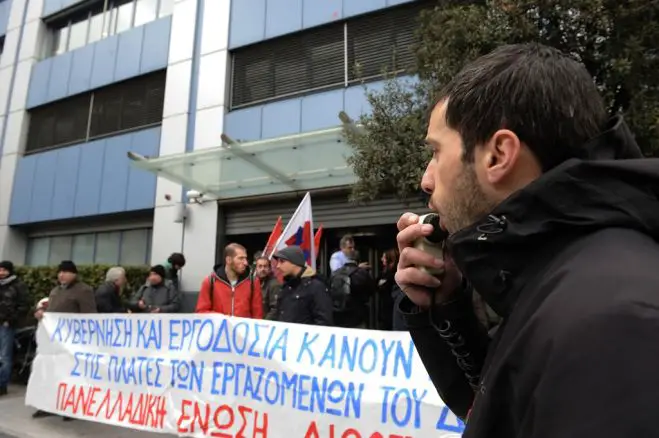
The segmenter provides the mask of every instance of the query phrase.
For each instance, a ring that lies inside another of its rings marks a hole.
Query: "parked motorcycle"
[[[37,326],[30,326],[17,329],[15,333],[14,346],[13,372],[16,381],[27,385],[31,371],[31,367],[37,352],[36,335]]]

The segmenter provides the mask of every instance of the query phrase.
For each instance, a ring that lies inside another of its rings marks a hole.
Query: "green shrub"
[[[57,284],[57,266],[45,266],[33,267],[21,266],[16,269],[17,274],[28,287],[30,296],[29,301],[33,308],[40,299],[47,297],[49,293]],[[86,283],[95,289],[105,281],[105,277],[107,270],[112,266],[106,265],[78,265],[78,276],[79,280]],[[125,267],[128,283],[122,292],[122,297],[125,299],[129,297],[131,293],[145,283],[148,273],[149,267],[145,266],[133,266]]]

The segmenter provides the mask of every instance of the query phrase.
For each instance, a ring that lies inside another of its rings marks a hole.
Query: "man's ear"
[[[515,133],[506,129],[502,129],[495,132],[490,139],[484,146],[483,162],[486,176],[490,184],[495,184],[500,182],[506,178],[513,170],[518,160],[521,148],[521,142]]]

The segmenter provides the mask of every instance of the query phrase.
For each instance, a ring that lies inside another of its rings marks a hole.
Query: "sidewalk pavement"
[[[24,400],[26,387],[22,386],[12,386],[9,390],[9,395],[0,398],[0,438],[7,436],[14,438],[90,438],[166,438],[175,436],[140,431],[81,420],[65,422],[59,417],[50,417],[33,420],[31,416],[35,409],[25,405]]]

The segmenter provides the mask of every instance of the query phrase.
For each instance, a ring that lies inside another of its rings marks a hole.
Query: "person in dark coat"
[[[657,349],[659,326],[659,160],[644,158],[629,129],[620,115],[609,119],[599,91],[583,65],[557,50],[536,44],[504,46],[466,66],[446,87],[431,114],[426,142],[434,152],[420,183],[449,235],[443,262],[415,248],[413,242],[432,231],[432,226],[418,224],[418,215],[404,214],[398,222],[398,242],[401,253],[396,280],[408,297],[401,304],[416,348],[436,388],[448,407],[466,422],[463,438],[521,437],[528,438],[582,437],[658,437],[655,406],[659,405],[659,355]],[[474,289],[503,320],[491,339],[473,311],[472,299]],[[417,267],[444,268],[445,274],[437,279]]]
[[[111,267],[106,274],[106,281],[98,287],[95,293],[95,297],[98,313],[126,313],[126,309],[121,299],[121,292],[126,283],[126,274],[124,268],[120,267]]]
[[[67,313],[78,313],[82,314],[91,313],[97,313],[94,290],[88,285],[78,279],[78,272],[77,267],[74,262],[67,260],[61,262],[58,267],[58,286],[52,289],[48,298],[48,312]],[[38,309],[35,314],[35,318],[39,320],[42,318],[44,310]]]
[[[139,313],[176,313],[180,311],[181,303],[181,299],[179,291],[175,287],[172,282],[165,280],[166,274],[165,268],[161,265],[156,265],[151,268],[146,282],[131,298],[128,307],[132,312]]]
[[[262,294],[263,309],[264,319],[271,320],[277,320],[277,302],[282,286],[272,272],[270,260],[266,256],[261,256],[256,260],[255,267],[255,274],[260,283]]]
[[[2,261],[0,264],[0,396],[7,395],[7,387],[11,378],[15,335],[15,329],[21,318],[25,316],[29,308],[28,301],[28,291],[27,287],[18,277],[15,272],[14,266],[11,261]]]
[[[33,316],[39,321],[43,318],[44,312],[61,313],[92,314],[97,313],[94,290],[87,284],[79,280],[77,267],[73,261],[65,260],[60,263],[58,267],[58,284],[50,293],[47,302],[47,306],[43,305],[44,300],[40,301]],[[54,415],[55,414],[40,410],[36,410],[31,417],[37,419]],[[70,417],[62,416],[63,421],[70,421],[74,419]]]
[[[340,300],[345,303],[338,309],[333,302],[333,313],[334,325],[338,327],[351,328],[366,328],[370,321],[369,320],[370,308],[369,310],[370,299],[374,296],[377,286],[369,270],[360,266],[355,258],[346,258],[341,267],[331,273],[329,286],[330,292],[330,297],[345,295],[344,289],[350,289],[346,301]]]
[[[316,276],[314,270],[306,264],[304,252],[297,246],[289,246],[274,253],[273,257],[277,262],[277,268],[285,278],[277,303],[277,320],[283,322],[331,326],[333,322],[333,308],[327,285]]]

